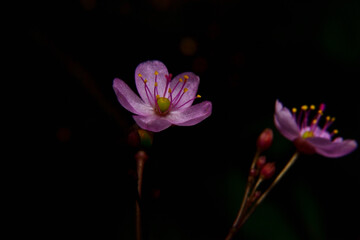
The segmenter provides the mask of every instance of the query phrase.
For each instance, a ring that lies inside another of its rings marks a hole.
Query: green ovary
[[[307,139],[305,138],[314,137],[314,133],[311,131],[307,131],[303,133],[302,138]]]
[[[169,99],[163,97],[159,97],[157,100],[157,103],[159,107],[159,109],[161,113],[165,113],[169,108],[170,107],[170,103]]]

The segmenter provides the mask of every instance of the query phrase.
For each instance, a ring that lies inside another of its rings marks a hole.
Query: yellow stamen
[[[195,97],[200,98],[201,98],[201,95],[198,95]]]
[[[340,132],[336,129],[334,129],[333,132],[333,134],[338,134]]]
[[[142,77],[142,74],[139,73],[138,76],[141,77]]]
[[[186,80],[190,78],[189,77],[188,75],[184,75],[184,79]]]
[[[158,95],[156,95],[156,99],[159,99],[161,97]]]
[[[154,74],[157,75],[159,74],[156,70]]]
[[[318,110],[318,114],[323,115],[323,111],[322,110]]]
[[[313,118],[312,123],[314,126],[317,122],[317,120],[315,119],[314,120]]]
[[[296,108],[292,108],[292,112],[295,113],[297,112],[297,109]]]
[[[180,77],[179,82],[183,82],[183,81]]]
[[[185,93],[189,90],[187,88],[184,88],[184,93]]]
[[[308,106],[306,105],[304,105],[300,108],[304,111],[306,111],[308,108]]]
[[[146,78],[144,81],[145,85],[148,81]]]
[[[316,106],[315,108],[315,105],[310,105],[310,109],[313,110],[315,110]]]
[[[335,117],[332,117],[331,120],[333,123],[335,121]]]
[[[331,119],[330,115],[329,117],[328,115],[326,118],[326,121],[330,121]]]
[[[158,85],[158,83],[156,81],[154,85],[156,88]]]
[[[168,91],[170,93],[172,93],[172,89],[170,87]]]

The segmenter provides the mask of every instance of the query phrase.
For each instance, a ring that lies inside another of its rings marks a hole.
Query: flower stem
[[[238,230],[238,227],[237,227],[240,222],[240,220],[244,211],[244,209],[248,200],[248,197],[249,193],[254,181],[254,177],[250,175],[249,175],[245,191],[243,199],[241,205],[240,209],[236,218],[225,240],[230,240]],[[258,160],[260,153],[260,151],[256,151],[254,158],[251,165],[250,170],[254,169],[257,160]]]
[[[277,176],[270,186],[266,189],[266,190],[253,205],[246,215],[241,221],[238,227],[239,228],[242,226],[254,211],[256,208],[265,198],[272,189],[280,180],[288,170],[295,162],[299,155],[298,151],[297,153],[296,151],[294,154],[283,169],[282,170]]]
[[[136,240],[140,240],[142,239],[141,232],[141,210],[140,206],[141,196],[142,185],[143,175],[144,165],[148,157],[146,153],[145,152],[141,150],[137,152],[135,156],[137,168],[137,178],[138,176],[137,186],[138,196],[136,202]]]

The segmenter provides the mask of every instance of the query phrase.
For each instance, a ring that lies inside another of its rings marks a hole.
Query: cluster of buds
[[[226,240],[231,239],[233,235],[242,226],[258,205],[267,193],[268,189],[263,192],[259,190],[260,184],[265,180],[271,179],[274,176],[276,168],[275,167],[275,163],[271,162],[267,162],[266,156],[262,155],[272,144],[273,140],[273,131],[270,129],[265,129],[259,136],[256,143],[257,147],[256,153],[250,168],[249,174],[245,191],[242,203],[239,211],[237,217],[234,222],[232,228],[227,237]]]
[[[268,179],[272,177],[274,175],[275,171],[275,164],[271,162],[267,163],[266,161],[266,157],[265,156],[261,156],[257,157],[259,154],[266,150],[272,145],[273,139],[273,131],[267,127],[260,135],[257,140],[257,152],[258,152],[255,159],[254,158],[255,164],[255,165],[259,171],[260,175],[260,179]],[[254,170],[253,166],[250,171]]]
[[[273,139],[273,132],[271,129],[267,128],[260,134],[258,138],[256,143],[257,147],[257,151],[251,166],[250,169],[247,185],[247,191],[244,197],[244,207],[243,212],[249,208],[251,204],[255,203],[255,202],[261,195],[261,191],[258,190],[259,186],[264,180],[271,179],[275,173],[276,168],[274,162],[267,162],[266,156],[262,155],[263,152],[268,149],[272,145]]]

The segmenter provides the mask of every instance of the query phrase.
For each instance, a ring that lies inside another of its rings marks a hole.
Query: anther
[[[332,133],[334,134],[338,134],[340,132],[336,129],[334,129]]]
[[[146,78],[144,81],[145,85],[148,81]]]
[[[292,108],[292,112],[295,113],[297,112],[297,109],[296,108]]]
[[[159,74],[156,70],[154,74],[157,75]]]
[[[170,93],[172,93],[172,89],[170,87],[168,91]]]
[[[143,75],[139,73],[138,75],[141,79],[142,76]]]
[[[184,88],[184,93],[185,93],[189,90],[187,88]]]
[[[154,86],[157,87],[158,85],[157,81],[156,83],[155,81]]]
[[[181,79],[180,77],[179,82],[183,82],[182,77]]]
[[[200,98],[201,98],[201,95],[198,95],[195,97]]]
[[[188,75],[184,75],[184,79],[186,80],[189,79]]]
[[[315,105],[310,105],[310,109],[313,110],[315,110],[316,106],[315,108]]]
[[[300,108],[304,111],[306,111],[308,108],[308,106],[306,105],[304,105]]]

